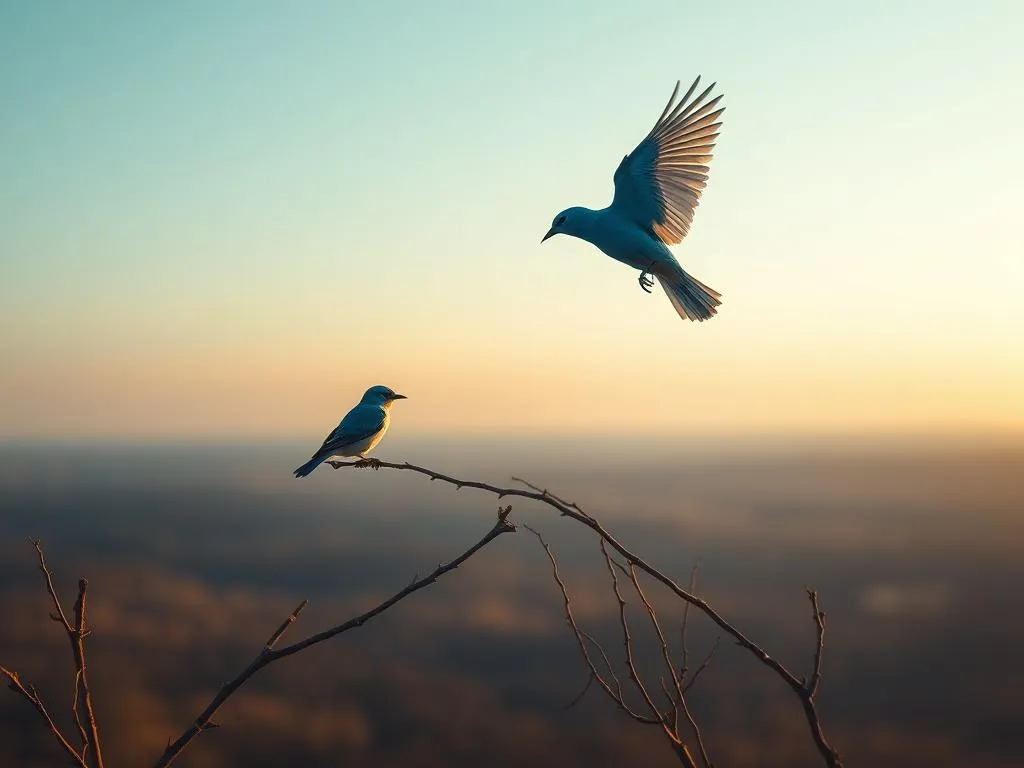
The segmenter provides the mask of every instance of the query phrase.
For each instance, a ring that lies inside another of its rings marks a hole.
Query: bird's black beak
[[[540,242],[542,243],[554,235],[557,234],[554,229],[555,228],[551,228],[545,235]]]
[[[407,396],[395,393],[392,397],[392,400],[405,399],[407,399]]]

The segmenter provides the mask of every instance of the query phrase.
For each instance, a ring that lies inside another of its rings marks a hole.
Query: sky
[[[175,3],[1,3],[0,15],[0,439],[303,437],[317,443],[369,385],[384,383],[410,397],[395,407],[392,429],[414,434],[711,434],[891,432],[1024,432],[1024,100],[1023,5],[1018,2],[725,2],[550,0],[271,3],[185,0]],[[703,324],[681,321],[660,291],[642,293],[634,272],[572,237],[539,242],[555,214],[571,205],[604,206],[612,199],[612,171],[652,126],[677,81],[698,75],[719,84],[726,110],[708,184],[689,236],[673,250],[687,271],[724,294],[719,316]]]

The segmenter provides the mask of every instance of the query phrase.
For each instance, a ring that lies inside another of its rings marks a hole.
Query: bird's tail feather
[[[659,276],[659,280],[673,306],[681,318],[699,321],[709,319],[717,313],[716,307],[721,304],[720,298],[721,294],[700,282],[679,268],[679,274],[673,278]]]
[[[297,478],[306,477],[328,457],[325,455],[319,454],[313,456],[310,460],[295,470],[293,475]]]

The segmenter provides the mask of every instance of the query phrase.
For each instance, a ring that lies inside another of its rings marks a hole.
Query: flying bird
[[[541,243],[556,234],[570,235],[590,242],[607,255],[640,271],[639,285],[650,294],[654,276],[658,279],[680,317],[702,322],[716,314],[721,295],[684,271],[667,246],[680,243],[688,231],[702,191],[705,187],[713,148],[721,125],[717,120],[725,108],[716,108],[722,96],[704,101],[715,87],[714,83],[691,100],[700,80],[699,76],[677,103],[678,82],[666,107],[650,132],[621,162],[614,174],[614,196],[611,205],[600,210],[577,207],[568,208],[557,215]]]
[[[394,401],[407,398],[386,386],[379,385],[368,388],[359,403],[348,412],[339,424],[326,438],[321,446],[309,461],[294,471],[295,477],[305,477],[324,461],[334,456],[357,456],[361,459],[378,444],[389,427],[390,419],[389,410]]]

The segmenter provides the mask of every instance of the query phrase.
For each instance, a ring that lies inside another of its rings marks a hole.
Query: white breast
[[[388,429],[390,421],[389,409],[385,406],[383,423],[379,431],[367,438],[361,441],[353,443],[345,450],[349,451],[346,455],[352,456],[357,455],[364,455],[372,450],[380,441]]]

